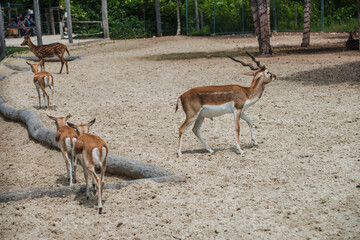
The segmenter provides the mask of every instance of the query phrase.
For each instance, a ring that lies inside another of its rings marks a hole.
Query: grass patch
[[[10,56],[16,53],[25,52],[29,51],[29,48],[27,47],[6,47],[6,52],[7,56]],[[1,61],[4,59],[0,57],[0,61]]]

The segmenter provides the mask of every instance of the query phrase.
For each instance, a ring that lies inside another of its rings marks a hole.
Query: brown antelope
[[[40,89],[42,90],[43,94],[44,104],[44,108],[49,107],[49,95],[44,88],[49,87],[49,88],[51,92],[51,97],[53,102],[53,106],[55,106],[54,97],[54,79],[52,75],[48,72],[38,72],[38,64],[31,64],[27,61],[26,63],[31,66],[32,71],[34,75],[33,81],[36,87],[38,93],[39,103],[39,108],[41,108],[41,104]]]
[[[86,195],[88,200],[90,196],[89,191],[88,177],[89,173],[94,181],[98,191],[98,211],[100,215],[102,211],[102,198],[104,185],[105,181],[104,178],[106,167],[108,152],[108,148],[106,143],[99,137],[95,135],[88,133],[89,127],[94,124],[96,119],[94,119],[86,124],[79,125],[75,125],[69,122],[68,125],[71,127],[76,129],[80,135],[75,145],[75,161],[79,159],[84,170],[84,174],[86,182]],[[95,167],[101,168],[100,179],[95,171]]]
[[[276,75],[269,72],[264,65],[262,65],[251,54],[247,53],[252,59],[256,63],[257,67],[228,56],[233,60],[240,63],[244,66],[248,66],[254,72],[246,73],[245,75],[253,76],[253,80],[250,87],[245,87],[238,85],[210,86],[192,88],[180,96],[177,101],[175,112],[177,111],[179,101],[181,101],[183,109],[186,115],[186,119],[179,129],[178,156],[181,157],[182,140],[182,136],[185,130],[191,123],[195,122],[194,126],[192,130],[197,137],[209,152],[213,154],[213,151],[200,135],[200,128],[205,118],[213,118],[228,113],[234,113],[236,136],[236,147],[240,154],[244,154],[240,146],[240,128],[239,121],[241,117],[243,119],[248,123],[254,145],[258,145],[254,135],[250,118],[245,115],[246,109],[258,101],[261,97],[266,84],[276,79]]]
[[[69,114],[65,117],[58,117],[58,118],[51,116],[47,115],[50,119],[54,120],[57,128],[56,141],[58,144],[65,162],[67,170],[67,178],[70,183],[70,186],[73,186],[73,183],[76,183],[76,163],[74,163],[75,153],[75,144],[78,138],[77,132],[72,128],[67,125],[67,120],[72,116]]]
[[[64,56],[65,51],[70,55],[68,48],[64,44],[58,43],[54,43],[47,45],[41,45],[37,46],[32,43],[30,37],[30,35],[28,35],[24,37],[24,41],[21,43],[21,47],[22,46],[28,45],[30,49],[34,54],[35,56],[39,58],[41,69],[41,71],[45,71],[45,63],[44,59],[47,58],[51,58],[57,55],[61,62],[61,68],[59,73],[62,73],[64,62],[66,66],[66,70],[67,74],[69,74],[68,65],[68,63]]]

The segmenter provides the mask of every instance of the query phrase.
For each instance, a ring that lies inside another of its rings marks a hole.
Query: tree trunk
[[[67,27],[68,39],[69,43],[73,43],[72,30],[72,24],[71,13],[70,4],[70,0],[65,0],[67,16]]]
[[[194,0],[195,9],[196,25],[196,31],[199,31],[200,29],[200,25],[198,9],[198,1],[196,0]]]
[[[260,42],[259,40],[260,46],[260,52],[263,54],[272,54],[272,51],[270,43],[270,36],[268,20],[267,7],[267,0],[258,0],[258,5],[260,20]]]
[[[105,39],[109,39],[110,38],[109,29],[108,19],[107,8],[107,0],[103,0],[101,1],[102,3],[102,19],[103,27],[104,37]]]
[[[251,0],[251,6],[253,18],[255,31],[255,36],[259,36],[260,28],[259,18],[258,5],[257,0]]]
[[[55,35],[56,34],[55,27],[54,14],[53,16],[54,12],[53,14],[53,8],[50,8],[50,18],[52,33],[52,35]]]
[[[160,5],[159,0],[155,0],[155,4],[156,18],[157,34],[158,37],[161,37],[162,35],[161,18]]]
[[[271,26],[270,22],[271,24],[270,19],[270,0],[267,0],[267,8],[268,22],[269,33],[271,37]]]
[[[358,22],[359,36],[359,52],[360,50],[360,0],[357,0],[358,10]]]
[[[180,11],[180,0],[177,0],[177,31],[176,35],[180,35],[181,33],[181,26]]]
[[[304,23],[303,38],[302,42],[301,47],[308,47],[310,44],[310,25],[311,7],[311,0],[305,0],[304,13]]]
[[[6,56],[6,46],[4,30],[4,21],[2,11],[1,4],[0,6],[0,56],[1,58],[5,58]]]
[[[36,28],[35,28],[37,39],[37,45],[42,45],[42,32],[41,28],[40,13],[39,0],[34,0],[34,4],[35,20]]]

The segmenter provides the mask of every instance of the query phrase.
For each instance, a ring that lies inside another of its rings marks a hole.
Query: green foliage
[[[111,38],[129,38],[148,37],[156,35],[156,21],[154,0],[107,0],[109,25]],[[250,32],[254,31],[254,27],[250,0],[215,0],[215,29],[216,33],[246,32]],[[355,0],[324,0],[324,19],[325,31],[346,31],[352,29],[357,29],[357,5]],[[194,30],[196,22],[195,15],[194,0],[180,0],[181,30],[182,34],[197,35],[209,34],[213,33],[214,23],[214,0],[198,0],[199,17],[202,17],[203,28],[198,31]],[[303,31],[304,0],[271,0],[270,18],[271,20],[271,28],[274,29],[274,6],[276,9],[277,31]],[[101,0],[71,0],[72,18],[73,21],[101,21]],[[177,0],[160,0],[161,16],[163,35],[175,35],[177,28],[177,21],[176,10]],[[321,1],[312,0],[311,9],[311,31],[321,31]],[[73,23],[73,32],[76,34],[89,34],[101,32],[100,24],[85,24]],[[43,0],[50,4],[63,4],[65,7],[65,0]],[[295,3],[297,7],[297,25],[295,19]],[[188,29],[186,29],[186,18],[188,21]],[[27,2],[27,0],[17,0],[21,2]],[[100,33],[97,37],[103,37]]]

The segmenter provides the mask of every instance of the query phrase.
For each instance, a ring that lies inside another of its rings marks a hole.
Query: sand
[[[103,215],[96,214],[97,198],[92,197],[87,201],[85,195],[27,200],[0,204],[0,239],[243,239],[360,239],[360,189],[356,188],[360,181],[360,137],[360,53],[355,51],[326,52],[314,54],[275,54],[271,57],[257,57],[279,79],[267,85],[261,100],[247,110],[247,115],[251,118],[259,145],[253,147],[247,123],[241,120],[241,145],[246,153],[242,156],[236,152],[233,116],[229,114],[210,120],[206,119],[201,130],[203,138],[216,152],[208,154],[189,127],[183,137],[183,157],[177,158],[178,128],[185,119],[183,110],[174,113],[177,97],[195,86],[234,84],[249,86],[252,79],[244,74],[250,71],[227,58],[206,58],[158,61],[146,59],[144,57],[174,53],[228,51],[258,47],[254,36],[234,36],[209,37],[170,37],[113,41],[106,43],[70,48],[71,55],[78,55],[84,58],[69,63],[70,74],[57,74],[61,63],[47,63],[45,68],[55,76],[55,109],[37,109],[38,99],[30,71],[12,75],[0,82],[0,93],[10,106],[36,111],[46,127],[55,129],[55,124],[45,115],[64,116],[71,112],[73,123],[85,123],[96,117],[96,124],[89,130],[106,141],[112,154],[143,161],[186,176],[186,183],[173,183],[161,184],[148,182],[116,190],[105,190]],[[23,125],[0,118],[1,192],[41,187],[67,186],[65,164],[59,152],[31,140]],[[345,43],[347,34],[312,34],[312,45],[324,45]],[[300,46],[302,34],[277,34],[272,37],[272,46]],[[13,62],[26,67],[25,61],[10,58],[4,62]],[[83,170],[79,169],[78,176],[79,184],[84,184]],[[108,174],[106,181],[125,181]]]

